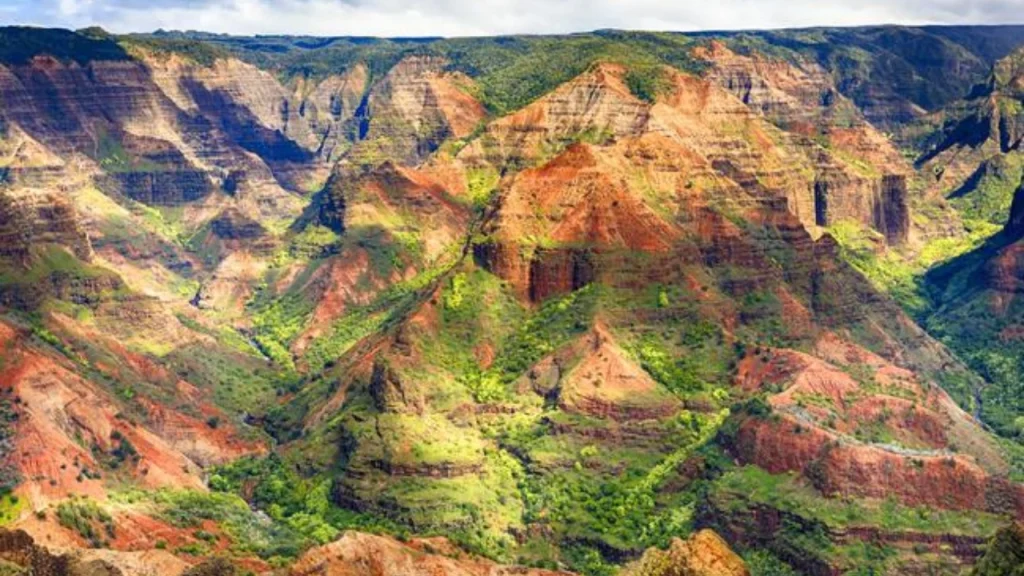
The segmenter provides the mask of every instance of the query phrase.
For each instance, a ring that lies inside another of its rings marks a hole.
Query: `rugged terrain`
[[[879,28],[690,35],[609,31],[571,36],[409,40],[218,36],[172,33],[115,37],[98,30],[0,29],[0,523],[0,557],[14,571],[62,574],[636,574],[966,574],[1013,562],[1024,508],[1020,335],[1024,201],[1017,164],[1021,28]]]

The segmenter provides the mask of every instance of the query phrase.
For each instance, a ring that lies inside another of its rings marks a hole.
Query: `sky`
[[[0,23],[72,28],[99,25],[115,33],[146,32],[158,29],[197,30],[237,34],[286,34],[392,36],[466,36],[520,33],[564,33],[608,28],[681,31],[879,24],[995,24],[1024,22],[1024,0],[0,0]]]

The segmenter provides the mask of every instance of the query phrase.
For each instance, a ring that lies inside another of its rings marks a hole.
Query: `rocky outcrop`
[[[95,373],[81,368],[56,351],[33,344],[30,335],[0,322],[0,341],[4,344],[5,361],[0,368],[0,378],[19,400],[18,409],[20,416],[11,463],[21,471],[24,479],[18,493],[32,509],[39,509],[74,494],[102,499],[106,488],[99,474],[86,474],[85,470],[100,471],[121,440],[131,444],[135,456],[119,462],[119,475],[143,486],[203,489],[198,461],[208,465],[264,451],[260,444],[242,439],[233,425],[225,420],[223,413],[206,403],[201,392],[146,357],[128,351],[106,334],[86,333],[92,350],[111,361]],[[173,410],[136,391],[133,404],[147,417],[128,422],[121,401],[107,386],[132,387],[135,391],[159,389],[160,399],[172,406],[189,405],[200,417]],[[75,339],[65,330],[76,329],[69,318],[67,324],[49,325],[51,332],[59,335],[69,356]],[[212,417],[224,422],[215,429],[207,424]],[[171,328],[165,324],[160,327],[166,337]]]
[[[589,284],[600,275],[599,254],[603,252],[634,251],[651,253],[666,252],[678,233],[616,178],[604,155],[597,149],[587,144],[575,144],[545,166],[523,172],[503,196],[501,204],[485,228],[492,236],[474,244],[474,255],[481,264],[510,281],[519,294],[538,302],[551,296],[566,293]]]
[[[808,547],[792,536],[816,534],[840,545],[884,545],[898,554],[903,553],[915,559],[920,555],[929,554],[934,565],[924,561],[919,573],[926,574],[934,570],[936,566],[971,566],[984,553],[986,538],[964,535],[911,532],[894,532],[875,527],[831,528],[820,522],[766,505],[752,504],[741,506],[722,504],[712,499],[709,506],[701,511],[700,524],[712,526],[736,546],[746,550],[769,550],[788,564],[811,576],[838,576],[857,566],[853,563],[823,556],[820,550]]]
[[[273,77],[237,61],[217,61],[210,69],[178,57],[157,57],[141,49],[136,58],[115,61],[65,62],[40,55],[23,64],[0,66],[0,93],[6,106],[0,113],[5,123],[66,160],[82,173],[95,174],[99,187],[145,203],[175,205],[200,200],[219,188],[242,197],[249,197],[268,210],[294,209],[281,187],[302,190],[305,179],[318,170],[315,153],[319,144],[307,130],[292,129],[308,137],[311,150],[298,145],[278,128],[278,123],[264,114],[268,92],[286,92]],[[216,77],[222,83],[246,87],[238,90],[220,90],[210,77]],[[296,166],[304,166],[303,174],[296,174]],[[12,170],[25,170],[16,163]]]
[[[573,576],[568,573],[514,566],[504,566],[466,555],[442,538],[412,541],[404,543],[385,537],[347,531],[341,538],[330,544],[311,550],[302,556],[288,572],[289,576],[363,576],[371,574],[381,576]]]
[[[97,185],[108,194],[121,194],[142,203],[155,206],[177,206],[201,200],[213,192],[214,188],[206,172],[186,168],[181,170],[137,171],[109,173],[97,179]]]
[[[497,166],[526,167],[532,165],[545,152],[544,148],[561,141],[570,141],[586,133],[597,139],[616,138],[641,134],[650,116],[650,105],[633,96],[623,79],[626,71],[624,67],[610,64],[599,64],[517,112],[488,124],[483,137],[470,143],[458,156],[470,164],[487,161]]]
[[[20,530],[13,531],[3,530],[0,534],[0,559],[23,569],[33,576],[123,576],[122,572],[114,566],[100,560],[83,561],[70,555],[57,554],[37,545],[31,536]]]
[[[667,550],[651,549],[645,552],[641,559],[623,569],[620,576],[749,576],[750,573],[742,559],[734,552],[722,538],[713,531],[704,529],[684,540],[677,538],[673,539]]]
[[[316,194],[303,216],[303,223],[316,223],[342,234],[345,230],[346,203],[347,175],[334,170],[322,189]]]
[[[860,222],[882,233],[889,245],[899,245],[906,242],[910,228],[910,217],[906,179],[905,175],[889,174],[875,180],[852,176],[845,171],[836,167],[826,168],[819,172],[814,182],[815,223],[819,226],[830,226],[843,221]]]
[[[93,250],[88,236],[82,226],[71,202],[57,194],[24,189],[14,190],[0,185],[0,257],[24,266],[29,266],[30,250],[33,245],[54,244],[65,246],[78,258],[89,262],[93,256]]]
[[[407,412],[422,414],[425,408],[425,402],[421,392],[412,383],[404,382],[402,377],[385,362],[379,361],[374,364],[369,389],[378,410],[384,412],[402,413]]]
[[[425,170],[404,167],[389,159],[372,168],[359,168],[343,163],[337,166],[329,179],[295,227],[301,227],[316,223],[341,233],[348,231],[369,236],[380,235],[384,243],[395,243],[397,236],[412,237],[419,250],[414,259],[432,261],[448,252],[451,246],[464,240],[470,221],[470,214],[466,205],[456,201],[444,183]]]
[[[1019,516],[1024,514],[1024,488],[1006,479],[990,475],[968,459],[948,454],[895,450],[890,448],[856,445],[820,428],[808,427],[795,417],[784,417],[776,422],[750,421],[743,426],[736,440],[737,452],[742,460],[753,463],[773,473],[798,471],[810,478],[817,488],[826,494],[878,498],[894,497],[907,505],[966,510],[985,510],[998,514],[1010,509]]]
[[[787,526],[800,534],[820,534],[828,529],[821,523],[765,506],[755,506],[730,510],[726,510],[711,501],[708,506],[701,510],[700,524],[709,526],[742,550],[769,550],[782,560],[799,569],[801,573],[811,576],[839,576],[842,572],[826,560],[816,555],[815,551],[801,549],[782,541],[779,536],[783,526]]]
[[[900,175],[885,175],[881,182],[881,188],[878,200],[874,208],[874,224],[876,229],[883,233],[888,243],[892,245],[898,245],[906,242],[910,228],[910,213],[909,208],[906,176]]]
[[[743,56],[731,50],[721,40],[713,40],[695,51],[695,55],[712,65],[706,76],[732,93],[747,105],[769,118],[783,129],[809,134],[818,127],[829,123],[829,118],[841,110],[856,115],[856,109],[837,92],[828,73],[816,63],[800,59],[796,63],[756,53]]]
[[[584,287],[595,280],[594,259],[588,249],[558,248],[536,249],[531,259],[528,284],[529,288],[528,293],[531,301],[542,302],[550,297],[569,293]]]
[[[574,344],[575,357],[568,362],[573,366],[560,377],[557,386],[559,408],[565,411],[623,423],[627,426],[649,420],[665,420],[682,410],[682,403],[653,379],[649,374],[628,358],[626,353],[616,344],[607,328],[599,325],[589,334]]]
[[[114,272],[89,265],[94,257],[92,244],[72,203],[60,194],[30,189],[13,189],[0,186],[0,303],[25,310],[35,310],[47,297],[81,304],[95,305],[112,292],[124,286],[123,282]]]
[[[732,448],[741,461],[753,463],[773,473],[796,472],[804,475],[823,495],[897,499],[907,505],[963,510],[1012,511],[1019,515],[1024,513],[1024,487],[1005,478],[1006,463],[997,444],[939,388],[920,382],[917,374],[828,333],[815,346],[816,357],[784,349],[773,350],[740,362],[737,385],[748,391],[783,386],[783,390],[770,396],[771,417],[750,417],[742,422]]]
[[[230,209],[223,212],[210,222],[211,232],[219,238],[227,240],[241,240],[250,241],[264,237],[267,233],[264,227],[258,222],[244,215],[236,209]]]
[[[404,58],[371,88],[355,114],[358,125],[357,142],[347,159],[356,164],[374,166],[387,158],[407,166],[418,164],[434,151],[449,137],[459,138],[468,135],[486,115],[485,108],[466,90],[473,82],[466,76],[445,71],[446,60],[435,56],[415,55]]]
[[[706,47],[699,48],[695,54],[712,64],[707,77],[735,95],[746,105],[789,133],[799,135],[789,143],[812,158],[816,172],[813,187],[814,222],[819,226],[828,226],[844,220],[856,221],[876,228],[894,245],[905,241],[910,222],[906,199],[906,186],[900,182],[911,169],[889,140],[863,119],[856,106],[839,92],[829,74],[817,64],[795,56],[795,61],[760,54],[740,55],[733,52],[721,41],[714,40]],[[805,212],[797,212],[806,223],[809,217]],[[879,171],[890,174],[880,178],[874,174]],[[792,199],[798,207],[802,200]]]

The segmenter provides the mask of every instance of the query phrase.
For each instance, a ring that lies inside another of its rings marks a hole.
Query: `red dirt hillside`
[[[737,385],[751,392],[777,386],[783,389],[769,398],[773,416],[768,419],[751,418],[741,426],[735,447],[738,457],[774,473],[799,471],[826,495],[880,498],[893,497],[908,505],[1003,513],[1008,508],[1024,515],[1024,488],[1005,479],[1006,464],[996,443],[938,387],[919,382],[916,375],[828,333],[817,345],[818,359],[792,350],[766,349],[747,357],[740,365]]]

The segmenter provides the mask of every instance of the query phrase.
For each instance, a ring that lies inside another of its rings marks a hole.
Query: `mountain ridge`
[[[942,201],[945,185],[907,159],[906,143],[888,130],[918,130],[997,66],[945,36],[912,27],[740,33],[704,38],[618,31],[567,36],[424,40],[409,54],[382,41],[335,40],[309,49],[293,39],[171,38],[3,29],[0,34],[38,35],[25,51],[0,57],[0,235],[0,303],[4,423],[0,431],[11,491],[1,494],[0,518],[50,547],[109,547],[108,560],[164,550],[180,571],[218,555],[256,573],[363,565],[351,548],[356,540],[397,554],[381,573],[395,573],[409,555],[455,554],[344,531],[447,537],[465,550],[506,563],[603,575],[640,558],[640,573],[702,554],[746,572],[705,526],[722,533],[756,573],[773,565],[832,575],[870,566],[884,573],[964,573],[981,554],[982,544],[1023,512],[1018,441],[1005,427],[985,428],[991,413],[972,403],[993,388],[886,295],[883,273],[935,251],[967,252],[975,240],[957,208]],[[843,40],[884,44],[856,75],[821,55],[843,56]],[[886,66],[908,66],[914,78],[874,98]],[[82,59],[82,42],[101,57],[85,61],[36,54],[57,41],[73,43],[67,53]],[[959,61],[964,70],[933,92],[921,92],[922,81]],[[968,40],[990,57],[1005,38],[988,29]],[[923,45],[943,48],[938,67],[913,60]],[[276,57],[250,48],[258,40],[286,48]],[[463,568],[432,555],[428,562],[454,574]],[[673,541],[694,532],[700,544]]]

